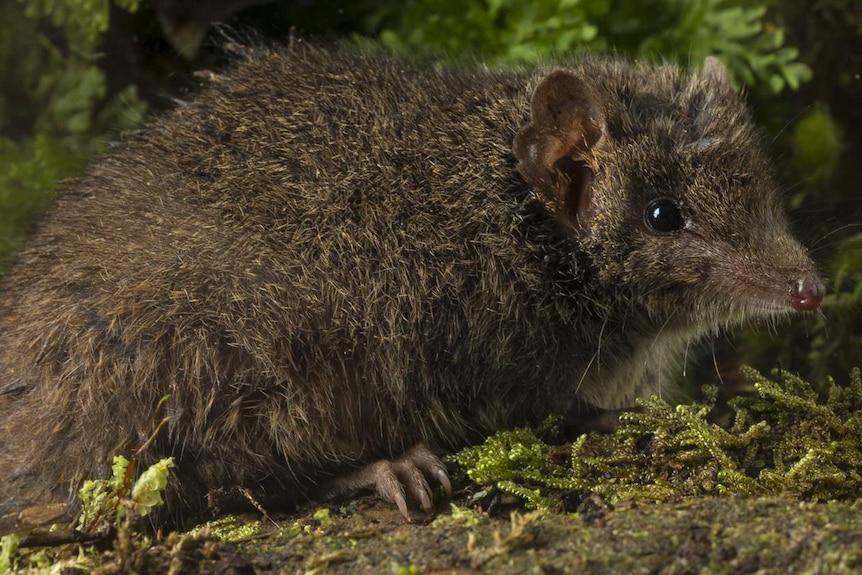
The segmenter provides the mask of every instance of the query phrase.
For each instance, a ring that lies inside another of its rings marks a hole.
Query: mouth
[[[695,312],[699,318],[698,323],[707,330],[732,328],[750,322],[769,321],[789,317],[795,313],[795,309],[786,298],[776,297],[764,297],[736,294],[730,295],[724,294],[724,305],[717,304],[715,297],[703,296],[698,307],[699,312]]]
[[[800,311],[815,311],[819,306],[802,309],[796,306],[787,298],[769,298],[746,297],[738,298],[733,302],[724,322],[720,322],[726,327],[739,326],[748,323],[756,324],[762,322],[785,321],[798,316]]]
[[[825,288],[819,278],[815,274],[802,277],[792,277],[787,280],[787,290],[780,295],[765,289],[759,293],[738,294],[737,298],[743,306],[756,313],[758,312],[770,315],[811,311],[818,309],[825,295]]]
[[[818,309],[826,293],[826,289],[817,273],[809,270],[800,271],[783,269],[759,270],[755,271],[738,269],[720,276],[713,276],[713,296],[719,300],[723,299],[730,305],[733,315],[752,316],[772,316],[789,313],[811,311]]]

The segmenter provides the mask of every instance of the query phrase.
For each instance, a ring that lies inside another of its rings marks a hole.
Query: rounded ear
[[[541,193],[552,209],[571,218],[573,224],[584,223],[591,196],[590,191],[593,173],[585,161],[587,152],[601,143],[607,132],[604,117],[596,97],[586,82],[570,72],[558,69],[543,79],[534,92],[531,102],[531,120],[516,135],[513,145],[519,171],[526,181]]]

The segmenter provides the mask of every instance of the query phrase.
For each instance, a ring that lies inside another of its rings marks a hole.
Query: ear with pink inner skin
[[[534,92],[531,103],[531,121],[516,135],[513,145],[519,172],[530,185],[539,192],[552,210],[568,218],[573,227],[586,223],[590,201],[593,173],[586,161],[588,152],[602,143],[606,134],[605,120],[597,99],[588,85],[576,75],[563,70],[556,70],[543,79]]]

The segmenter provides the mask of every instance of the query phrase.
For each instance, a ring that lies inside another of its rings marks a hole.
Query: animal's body
[[[537,70],[497,73],[477,68],[449,70],[346,50],[301,47],[296,49],[247,48],[240,62],[208,83],[191,101],[152,121],[61,191],[55,207],[5,280],[0,301],[0,497],[15,505],[68,500],[84,479],[106,476],[113,455],[132,453],[149,439],[156,418],[170,418],[141,455],[142,464],[169,455],[176,459],[167,512],[192,517],[202,512],[208,490],[240,486],[275,498],[302,499],[327,479],[382,458],[396,458],[418,443],[449,450],[497,430],[540,420],[549,414],[621,408],[668,385],[667,369],[688,344],[708,332],[752,318],[817,307],[824,290],[804,249],[792,238],[755,128],[720,64],[710,60],[698,74],[611,59],[586,59]],[[162,413],[154,413],[161,397],[170,394]]]

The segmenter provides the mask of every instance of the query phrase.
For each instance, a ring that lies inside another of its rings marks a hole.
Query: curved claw
[[[324,488],[324,498],[331,498],[352,494],[359,490],[368,489],[374,490],[381,499],[395,504],[400,512],[408,521],[412,520],[408,507],[408,500],[415,502],[426,512],[433,509],[433,492],[428,480],[433,480],[441,485],[447,497],[451,497],[452,487],[446,468],[442,461],[423,444],[419,444],[395,461],[382,460],[369,465],[350,474],[330,481]]]
[[[452,496],[452,486],[447,471],[444,469],[440,470],[435,470],[435,477],[440,484],[443,488],[446,494],[447,499],[450,499]]]

